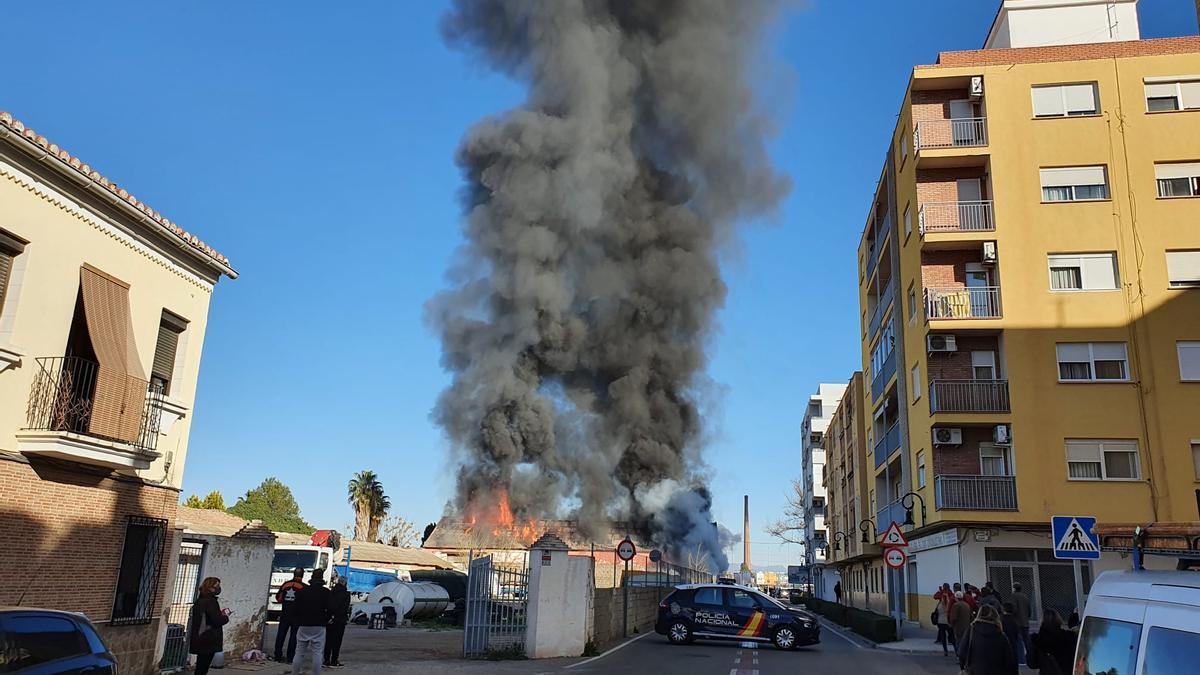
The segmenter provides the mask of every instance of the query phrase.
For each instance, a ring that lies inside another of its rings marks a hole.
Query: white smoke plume
[[[430,301],[427,313],[443,338],[444,364],[454,376],[432,413],[451,441],[459,468],[457,508],[490,501],[502,487],[517,515],[554,518],[569,509],[585,529],[598,533],[620,520],[671,552],[701,546],[720,571],[727,564],[699,462],[703,427],[697,405],[713,318],[726,296],[716,256],[739,220],[772,212],[791,184],[773,169],[764,148],[771,122],[757,107],[747,79],[757,43],[779,8],[773,0],[457,0],[443,22],[446,40],[479,56],[485,64],[528,85],[524,105],[480,122],[467,133],[457,157],[464,174],[465,245],[450,276],[452,288]]]

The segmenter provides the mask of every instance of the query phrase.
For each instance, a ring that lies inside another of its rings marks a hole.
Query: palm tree
[[[348,485],[348,502],[355,510],[354,540],[362,541],[367,540],[371,518],[378,495],[382,495],[382,487],[375,472],[368,470],[363,470],[354,475]]]
[[[370,512],[368,522],[368,541],[375,541],[379,540],[379,532],[382,524],[390,508],[390,499],[383,492],[382,486],[377,483],[377,489],[372,498],[370,506]]]

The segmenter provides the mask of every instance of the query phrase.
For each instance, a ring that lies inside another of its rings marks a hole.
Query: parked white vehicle
[[[322,570],[327,583],[333,578],[333,549],[311,545],[276,545],[270,581],[268,604],[268,618],[275,619],[282,607],[276,600],[276,593],[282,584],[292,579],[296,568],[305,569],[304,580],[306,584],[313,571],[318,568]]]
[[[1197,659],[1200,654],[1200,571],[1111,571],[1100,575],[1092,588],[1088,598],[1076,651],[1074,672],[1081,674],[1153,675],[1198,672]]]

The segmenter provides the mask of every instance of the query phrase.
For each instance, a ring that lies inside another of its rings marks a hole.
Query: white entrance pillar
[[[592,636],[592,605],[594,589],[592,562],[590,558],[568,556],[568,547],[556,534],[547,532],[530,547],[527,622],[525,647],[526,655],[531,658],[573,657],[581,655]]]

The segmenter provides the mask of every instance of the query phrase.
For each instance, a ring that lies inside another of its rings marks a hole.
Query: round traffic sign
[[[636,556],[636,548],[633,542],[627,537],[619,543],[616,550],[618,557],[625,561],[630,561]]]
[[[662,561],[662,552],[658,549],[652,549],[649,554],[650,561],[656,563]]]
[[[888,567],[894,569],[901,569],[905,564],[907,556],[903,550],[896,548],[888,548],[884,554],[884,560]]]

